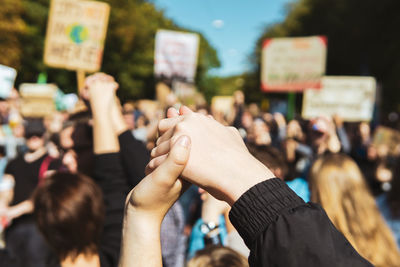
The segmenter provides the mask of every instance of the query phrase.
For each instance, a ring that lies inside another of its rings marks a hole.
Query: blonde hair
[[[202,250],[198,251],[194,257],[187,263],[187,267],[249,267],[247,259],[243,256],[231,248],[220,246],[211,245]]]
[[[320,203],[337,229],[343,234],[358,252],[362,256],[378,267],[389,267],[400,266],[400,255],[395,241],[391,232],[384,221],[377,207],[374,199],[370,193],[365,182],[362,174],[356,163],[348,156],[340,154],[331,154],[323,157],[317,160],[311,168],[310,177],[311,201]]]

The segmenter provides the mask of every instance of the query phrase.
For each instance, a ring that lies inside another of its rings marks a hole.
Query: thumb
[[[191,141],[188,136],[183,135],[179,137],[172,147],[169,153],[167,159],[152,173],[156,177],[162,177],[166,182],[166,180],[174,183],[179,176],[180,176],[184,169],[189,158],[190,153]]]
[[[194,112],[186,106],[182,105],[179,110],[180,115],[186,115]]]
[[[170,107],[167,111],[167,117],[169,118],[178,117],[179,115],[178,111],[174,108],[172,107]]]

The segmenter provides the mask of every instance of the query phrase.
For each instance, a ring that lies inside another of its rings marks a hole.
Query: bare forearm
[[[25,214],[28,214],[33,212],[33,204],[31,200],[26,200],[16,205],[9,208],[8,214],[11,220],[12,219],[17,218]]]
[[[94,125],[93,124],[94,146],[94,150],[95,154],[113,153],[119,151],[119,147],[117,138],[115,134],[109,113],[109,110],[107,110],[103,107],[99,107],[95,105],[92,105]]]
[[[137,213],[126,207],[123,230],[121,250],[119,265],[119,267],[162,267],[162,263],[160,235],[161,222],[149,215]]]
[[[128,128],[126,124],[122,113],[122,109],[118,98],[115,98],[115,100],[112,105],[111,110],[111,120],[113,124],[114,130],[117,136],[126,131]]]

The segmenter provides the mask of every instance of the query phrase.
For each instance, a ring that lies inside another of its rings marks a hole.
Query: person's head
[[[211,245],[213,246],[208,246],[204,249],[197,252],[195,256],[188,262],[187,267],[248,267],[249,265],[247,259],[243,256],[237,252],[230,248],[221,246],[217,246]]]
[[[288,172],[288,167],[283,154],[279,150],[274,148],[270,146],[260,146],[251,144],[247,144],[247,148],[248,148],[250,153],[258,160],[271,170],[277,178],[284,180]]]
[[[287,138],[291,138],[295,139],[299,141],[303,141],[305,138],[304,133],[300,124],[298,120],[290,120],[292,121],[288,122],[286,132]]]
[[[270,145],[271,143],[271,137],[270,133],[269,128],[265,122],[261,119],[257,118],[258,119],[255,119],[252,125],[248,130],[248,141],[255,143],[257,145]]]
[[[326,142],[329,136],[330,129],[332,125],[331,126],[331,121],[326,117],[318,117],[310,121],[310,129],[309,136],[311,140],[312,145],[316,147],[317,147]]]
[[[145,127],[147,125],[148,121],[145,115],[145,114],[142,113],[141,115],[136,118],[135,123],[135,127],[138,128]]]
[[[129,130],[134,130],[135,128],[135,116],[133,111],[124,111],[123,114],[124,120]]]
[[[65,151],[72,149],[76,152],[76,159],[78,166],[78,170],[79,172],[92,177],[93,171],[93,142],[92,127],[88,118],[82,115],[84,117],[76,117],[64,122],[63,130],[59,133],[59,140],[61,148]]]
[[[233,95],[234,97],[234,102],[236,105],[240,105],[244,103],[245,101],[245,96],[243,92],[243,91],[238,90],[236,91],[235,91]]]
[[[0,114],[3,116],[7,114],[9,110],[9,104],[7,100],[3,98],[0,98]]]
[[[26,142],[26,144],[30,152],[33,152],[43,147],[45,143],[44,138],[45,131],[46,131],[42,120],[40,119],[29,119],[31,120],[27,120],[25,127],[25,133],[24,131]]]
[[[73,149],[68,149],[64,154],[62,158],[62,164],[67,168],[69,172],[73,173],[77,173],[78,171],[78,157],[76,153]]]
[[[248,111],[247,110],[243,112],[241,119],[241,123],[245,129],[249,129],[252,126],[253,122],[253,118],[252,114]]]
[[[49,244],[54,250],[61,261],[69,257],[73,259],[80,255],[92,255],[98,252],[98,245],[103,226],[104,214],[104,208],[101,189],[97,186],[93,180],[83,175],[64,172],[57,172],[45,180],[43,184],[38,187],[34,195],[34,215],[37,225]]]
[[[60,146],[64,149],[70,149],[74,147],[74,140],[72,139],[72,135],[75,127],[73,122],[69,121],[65,121],[62,129],[59,134],[60,144]]]
[[[397,247],[391,232],[385,223],[377,208],[375,201],[368,189],[363,176],[356,163],[348,156],[341,154],[331,154],[319,158],[312,166],[309,179],[311,192],[311,201],[320,203],[335,226],[350,242],[361,255],[377,266],[400,266],[400,261]]]

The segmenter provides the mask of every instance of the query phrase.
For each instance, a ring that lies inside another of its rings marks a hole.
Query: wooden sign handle
[[[81,70],[77,70],[77,79],[78,95],[80,96],[82,91],[84,87],[85,81],[85,71]]]

